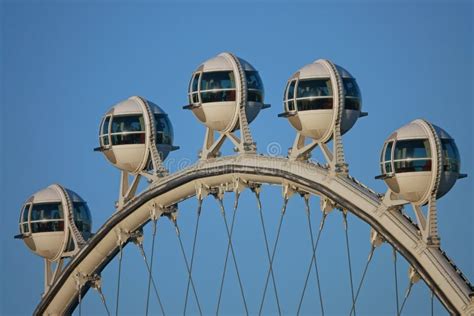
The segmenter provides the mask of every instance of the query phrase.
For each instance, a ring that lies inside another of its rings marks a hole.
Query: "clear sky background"
[[[52,183],[60,183],[74,190],[87,200],[92,211],[95,231],[113,214],[120,174],[92,149],[97,146],[97,131],[102,116],[110,106],[132,95],[145,96],[165,109],[174,125],[175,143],[182,148],[170,155],[169,168],[176,171],[185,162],[194,161],[204,136],[204,129],[191,113],[181,109],[187,102],[186,91],[191,72],[203,61],[223,51],[232,51],[258,68],[265,85],[266,101],[273,107],[262,112],[250,126],[260,152],[265,154],[268,143],[278,142],[284,150],[291,146],[295,133],[286,120],[276,117],[282,110],[282,94],[287,79],[294,71],[318,58],[328,58],[349,70],[357,79],[363,95],[363,109],[370,115],[360,120],[344,138],[345,151],[351,174],[378,192],[386,191],[384,183],[373,179],[379,173],[378,160],[382,143],[392,131],[416,118],[425,118],[446,129],[456,140],[462,159],[462,171],[470,176],[459,182],[439,203],[439,224],[442,246],[470,279],[474,280],[473,241],[473,195],[474,190],[473,137],[473,2],[445,1],[369,1],[360,3],[323,1],[231,2],[192,2],[98,1],[44,2],[2,1],[0,7],[1,32],[0,51],[1,94],[0,139],[0,186],[1,260],[0,315],[29,315],[40,300],[43,284],[43,262],[12,236],[18,233],[18,217],[22,203],[32,193]],[[295,197],[290,204],[275,265],[280,296],[286,313],[294,315],[310,256],[309,237],[301,201]],[[347,315],[351,306],[341,216],[335,212],[329,217],[318,252],[327,315]],[[214,313],[226,244],[223,224],[215,202],[209,199],[205,204],[195,269],[195,279],[205,312]],[[239,213],[235,238],[237,253],[249,305],[252,311],[258,310],[264,278],[266,259],[254,199],[246,192]],[[186,282],[184,266],[171,225],[164,221],[159,223],[155,273],[168,314],[181,314]],[[360,300],[359,315],[395,315],[393,271],[390,245],[385,245],[376,251]],[[146,271],[137,250],[130,245],[125,251],[121,313],[143,315],[146,291]],[[349,215],[355,283],[359,280],[369,251],[369,226]],[[273,243],[281,203],[279,189],[270,187],[262,193],[270,241]],[[229,265],[222,312],[239,315],[243,311],[233,266]],[[406,314],[421,315],[429,312],[429,291],[420,281],[407,303]],[[196,203],[189,201],[181,205],[181,224],[186,247],[190,252]],[[114,306],[117,266],[114,261],[103,273],[105,294],[110,307]],[[302,312],[320,311],[313,274]],[[84,313],[100,315],[104,313],[97,295],[91,291],[85,299]],[[400,296],[407,285],[407,263],[399,263]],[[312,199],[313,225],[317,228],[320,217],[317,199]],[[276,313],[270,287],[265,313]],[[196,306],[191,297],[189,310],[195,314]],[[153,298],[152,311],[158,313],[158,306]],[[436,303],[437,316],[443,309]],[[150,245],[149,229],[145,247]]]

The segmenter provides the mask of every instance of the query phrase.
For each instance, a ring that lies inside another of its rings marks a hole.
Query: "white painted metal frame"
[[[298,132],[289,154],[290,159],[295,160],[305,160],[309,159],[312,150],[319,145],[328,164],[333,173],[348,174],[348,165],[345,161],[342,139],[342,133],[341,129],[342,119],[342,115],[345,108],[344,104],[345,102],[344,89],[341,77],[335,65],[330,61],[322,59],[317,61],[327,68],[332,87],[333,93],[331,97],[333,101],[333,116],[331,126],[326,134],[319,140],[311,140],[309,144],[305,145],[305,137]],[[295,111],[288,114],[295,115],[298,111],[297,101],[298,99],[296,95],[300,79],[296,78],[292,78],[288,81],[290,82],[296,79],[293,95],[293,100],[295,104]],[[331,138],[333,142],[333,149],[332,152],[326,144]],[[288,92],[287,90],[285,97],[287,99]]]
[[[333,174],[329,169],[311,163],[280,158],[251,155],[240,155],[199,162],[195,165],[174,174],[169,175],[154,183],[146,190],[125,204],[121,212],[115,213],[97,232],[84,248],[74,257],[43,298],[35,311],[37,315],[57,315],[71,312],[78,303],[79,291],[83,297],[91,285],[77,287],[74,275],[97,276],[119,252],[119,244],[116,231],[122,231],[130,234],[143,227],[153,216],[162,215],[166,207],[196,195],[198,187],[223,187],[231,190],[236,178],[249,183],[262,183],[280,185],[322,197],[324,210],[336,207],[351,212],[367,223],[386,241],[393,245],[395,249],[403,255],[414,269],[433,291],[451,314],[472,315],[474,311],[474,296],[470,285],[438,247],[428,247],[427,243],[420,238],[418,227],[397,208],[386,204],[387,200],[349,176]]]
[[[214,91],[236,91],[236,106],[233,118],[230,124],[221,132],[215,131],[206,126],[206,131],[204,143],[199,157],[204,160],[211,158],[219,157],[219,151],[226,139],[229,139],[234,145],[237,151],[241,153],[256,153],[256,144],[253,140],[252,136],[250,132],[245,110],[247,103],[247,86],[245,70],[236,56],[230,53],[224,53],[223,55],[232,65],[235,84],[235,88],[223,89],[201,90],[201,78],[204,72],[200,70],[195,72],[192,77],[188,91],[188,94],[191,108],[202,106],[201,92]],[[191,89],[195,77],[199,77],[197,92]],[[192,96],[197,93],[200,100],[198,104],[194,103]],[[235,133],[236,130],[240,130],[240,139]],[[217,139],[215,133],[219,134]],[[262,109],[267,108],[264,105]]]

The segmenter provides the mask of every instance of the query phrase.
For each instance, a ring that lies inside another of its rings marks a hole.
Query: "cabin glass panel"
[[[31,232],[34,233],[49,232],[64,231],[64,225],[63,210],[61,202],[55,203],[49,203],[33,204],[31,211],[30,221],[31,225]]]
[[[319,110],[329,110],[333,108],[333,99],[331,98],[321,98],[319,99],[297,99],[297,105],[298,111]]]
[[[427,139],[414,139],[410,140],[403,140],[397,141],[395,145],[394,156],[394,167],[396,173],[412,172],[431,171],[431,154],[429,140]]]
[[[391,173],[392,171],[392,165],[391,160],[393,144],[393,141],[389,141],[391,142],[386,143],[383,150],[381,160],[381,168],[382,174]]]
[[[234,75],[233,71],[219,71],[217,72],[206,72],[202,74],[201,84],[200,89],[202,91],[220,89],[235,89],[235,84]]]
[[[189,91],[190,93],[189,98],[189,102],[192,104],[199,103],[199,82],[201,74],[202,73],[195,73],[190,83]]]
[[[221,91],[211,91],[201,92],[201,97],[202,103],[223,102],[235,101],[236,99],[236,94],[235,90],[225,90]]]
[[[101,136],[100,138],[101,144],[102,146],[106,146],[109,145],[110,141],[109,140],[109,130],[110,116],[106,116],[103,121],[101,126],[101,130],[100,132]]]
[[[320,97],[327,97],[333,95],[331,83],[330,79],[306,79],[304,80],[300,80],[298,83],[297,93],[296,98]]]
[[[294,98],[294,93],[296,82],[294,79],[293,81],[291,81],[289,85],[287,99],[289,100]]]
[[[200,83],[200,94],[202,103],[222,102],[235,101],[236,99],[236,86],[233,71],[218,71],[216,72],[206,72],[202,73]]]
[[[293,81],[288,82],[287,86],[285,90],[284,97],[284,101],[288,112],[296,111],[295,110],[294,97],[294,88],[295,90],[296,81],[295,80],[291,80]]]
[[[73,202],[74,214],[74,222],[76,226],[86,239],[90,236],[91,232],[91,227],[92,223],[90,211],[87,205],[87,203],[83,202]]]
[[[112,124],[112,133],[135,132],[141,131],[145,131],[145,127],[143,115],[138,115],[115,116],[113,117]]]
[[[145,126],[144,119],[143,115],[139,114],[140,115],[132,115],[114,116],[112,120],[111,131],[111,137],[112,145],[145,144]]]
[[[28,221],[30,208],[31,204],[27,203],[29,204],[25,204],[22,211],[20,221],[20,229],[22,233],[27,233],[29,232],[29,228]]]
[[[460,170],[460,158],[458,150],[456,145],[453,139],[441,139],[443,155],[443,171],[452,172],[459,172]]]
[[[156,138],[156,142],[157,144],[161,144],[172,145],[173,131],[171,123],[169,119],[166,115],[159,114],[155,114],[155,120]]]
[[[431,156],[429,140],[427,139],[414,139],[412,140],[403,140],[397,141],[395,148],[394,157],[395,160],[404,159],[430,158]]]
[[[296,106],[298,111],[319,110],[333,109],[333,99],[332,97],[333,93],[330,79],[328,77],[323,79],[305,79],[299,81],[296,90]]]
[[[345,109],[347,110],[351,110],[360,111],[361,107],[361,95],[360,90],[354,78],[343,78],[343,84],[345,96]]]
[[[354,78],[343,78],[343,84],[346,98],[347,97],[353,97],[360,98],[361,96],[360,90]]]
[[[263,83],[257,71],[245,71],[247,84],[248,93],[247,94],[247,100],[250,102],[254,102],[263,103],[264,93],[264,88]]]

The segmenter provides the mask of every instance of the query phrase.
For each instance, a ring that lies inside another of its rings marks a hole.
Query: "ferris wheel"
[[[314,272],[318,288],[316,313],[326,314],[318,267],[322,259],[318,253],[319,241],[330,213],[340,213],[343,223],[351,293],[347,313],[356,315],[359,297],[367,270],[378,247],[385,243],[393,247],[396,295],[396,310],[382,312],[401,315],[414,284],[422,280],[448,312],[455,315],[474,315],[474,287],[441,248],[438,225],[436,201],[450,190],[458,179],[465,177],[461,172],[460,158],[454,139],[443,129],[423,119],[416,119],[390,134],[381,148],[379,179],[383,180],[388,188],[385,194],[377,193],[351,176],[345,157],[342,136],[354,126],[358,119],[367,115],[362,109],[362,96],[355,78],[345,69],[326,59],[319,59],[299,69],[288,80],[283,99],[284,111],[278,116],[287,119],[296,132],[295,140],[286,157],[259,154],[249,124],[269,105],[264,103],[264,86],[257,70],[249,63],[231,53],[222,53],[202,63],[192,74],[188,90],[189,104],[183,108],[191,111],[206,128],[203,146],[195,163],[174,173],[169,173],[163,162],[171,152],[179,148],[173,144],[173,127],[165,111],[157,105],[142,97],[134,96],[115,105],[106,112],[100,125],[98,151],[121,172],[120,190],[115,212],[96,232],[92,231],[91,214],[86,202],[76,193],[58,184],[54,184],[34,194],[26,200],[21,210],[18,235],[31,251],[45,259],[44,293],[34,313],[38,315],[55,315],[70,314],[76,310],[80,315],[84,298],[91,288],[96,290],[104,306],[103,314],[120,313],[121,270],[125,247],[136,245],[145,263],[147,279],[143,281],[147,290],[146,305],[140,313],[149,314],[151,297],[155,296],[161,313],[166,314],[165,302],[159,297],[163,286],[157,280],[155,244],[158,222],[166,221],[173,225],[185,268],[185,315],[190,299],[196,302],[196,314],[221,313],[221,299],[226,271],[235,268],[243,314],[264,314],[265,297],[274,296],[278,314],[300,314],[310,274]],[[293,307],[282,307],[275,265],[281,230],[290,198],[302,198],[307,219],[310,249],[304,272],[305,278],[301,288],[294,289],[302,294]],[[195,271],[196,244],[204,200],[212,198],[216,200],[222,216],[226,243],[226,253],[216,307],[207,308],[201,303]],[[247,191],[253,194],[264,238],[265,273],[262,297],[255,306],[250,306],[239,270],[237,251],[234,235],[235,220],[241,195]],[[370,226],[370,247],[369,256],[360,281],[353,277],[348,230],[350,213]],[[281,187],[282,203],[273,240],[269,238],[262,210],[261,194],[269,185]],[[184,232],[180,225],[180,203],[193,198],[197,200],[196,222],[193,231]],[[102,271],[114,260],[118,261],[117,280],[106,280],[116,286],[116,296],[112,298],[104,296]],[[399,296],[396,262],[398,254],[407,260],[409,267],[408,287],[404,295]],[[321,213],[319,224],[312,220],[311,200],[318,197]],[[146,225],[151,225],[151,252],[147,254],[144,245]],[[221,156],[221,150],[226,140],[234,146],[235,155]],[[182,237],[184,233],[193,236],[191,250],[187,252]],[[320,149],[325,161],[311,161],[311,152]],[[232,194],[234,201],[230,211],[223,199]],[[142,177],[149,183],[145,189],[138,193]]]

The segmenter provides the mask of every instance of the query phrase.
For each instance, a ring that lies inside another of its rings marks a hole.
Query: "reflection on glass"
[[[198,90],[198,85],[200,74],[196,74],[193,79],[192,86],[192,91],[194,92]]]
[[[333,101],[332,97],[328,98],[306,99],[298,99],[297,101],[297,105],[298,111],[317,110],[332,109],[333,105]]]
[[[112,135],[112,145],[120,145],[139,144],[144,144],[145,142],[145,133],[134,133],[132,134],[120,134]]]
[[[232,71],[221,71],[217,72],[206,72],[202,74],[201,84],[200,91],[206,90],[219,89],[234,89],[235,87],[234,75]]]
[[[288,101],[288,110],[290,111],[294,111],[295,109],[294,102],[295,101],[292,100]]]
[[[101,132],[101,133],[103,136],[101,138],[103,147],[105,145],[109,145],[108,130],[109,130],[110,116],[107,116],[103,121]]]
[[[315,97],[326,96],[332,96],[332,90],[331,83],[330,79],[309,79],[307,80],[300,80],[298,83],[297,94],[297,98]]]
[[[27,233],[29,232],[28,221],[30,204],[26,204],[23,209],[20,222],[23,223],[22,226],[22,231],[23,233]]]
[[[245,71],[247,83],[247,88],[249,89],[264,90],[263,83],[257,71]]]
[[[395,161],[394,164],[395,172],[397,173],[412,172],[427,171],[431,171],[431,159],[423,159],[419,160],[409,160]]]
[[[453,139],[441,139],[443,155],[443,169],[444,171],[455,172],[459,172],[460,168],[460,158],[458,150]]]
[[[63,219],[63,213],[62,204],[59,202],[55,203],[33,204],[31,211],[31,221],[43,220],[58,219]]]
[[[360,90],[354,78],[342,78],[343,82],[345,93],[346,96],[360,98],[361,95]]]
[[[201,92],[201,97],[202,103],[218,102],[235,101],[236,99],[235,90],[225,90],[223,91],[203,92]]]
[[[247,100],[251,102],[257,102],[262,103],[263,101],[263,97],[261,91],[253,90],[249,90],[247,96]]]
[[[105,119],[104,123],[102,127],[102,134],[108,134],[109,123],[110,121],[110,116],[107,116]]]
[[[145,131],[145,126],[144,122],[143,115],[138,115],[115,116],[114,115],[112,122],[112,133],[130,132],[139,131]]]
[[[62,220],[58,221],[53,221],[37,222],[33,222],[31,223],[31,227],[32,233],[51,232],[63,231],[64,229],[64,222],[65,221]]]
[[[28,220],[30,204],[26,204],[24,207],[22,215],[22,220],[23,222],[27,222]]]
[[[401,140],[396,142],[395,148],[394,159],[396,160],[400,159],[423,158],[427,158],[431,157],[430,149],[430,145],[428,139],[414,139],[412,140]]]
[[[291,81],[291,82],[288,89],[288,99],[293,99],[294,97],[294,90],[296,82],[297,81]]]
[[[360,101],[359,99],[349,98],[345,98],[345,106],[344,106],[346,110],[350,110],[359,111],[360,109]]]
[[[168,117],[163,115],[157,114],[155,114],[155,120],[156,138],[156,142],[157,144],[161,144],[172,145],[173,131],[171,123]]]
[[[91,230],[91,216],[90,211],[86,203],[84,202],[73,202],[74,214],[74,222],[76,226],[83,235],[88,238],[90,236]]]
[[[392,150],[393,142],[389,142],[386,147],[385,151],[384,160],[386,161],[390,161],[391,159],[391,154]]]

